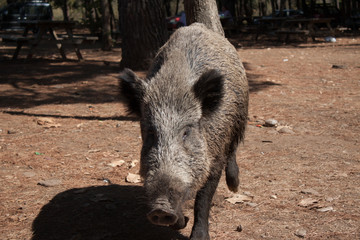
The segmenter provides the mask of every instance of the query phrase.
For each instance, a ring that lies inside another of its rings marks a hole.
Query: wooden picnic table
[[[332,35],[335,33],[331,26],[332,18],[298,18],[278,17],[280,18],[260,19],[258,20],[260,24],[257,30],[257,33],[255,38],[257,41],[258,35],[270,32],[274,33],[278,35],[286,35],[286,40],[288,40],[290,35],[302,35],[306,40],[309,35],[314,41],[318,33],[318,27],[322,25],[326,27],[328,32]]]
[[[296,18],[292,19],[288,19],[284,21],[280,28],[276,33],[280,34],[282,33],[287,34],[287,36],[292,33],[299,33],[303,32],[306,36],[308,35],[312,38],[313,42],[318,33],[318,30],[317,30],[319,26],[326,26],[327,35],[328,34],[334,35],[335,33],[334,29],[331,26],[331,21],[334,19],[330,18]]]
[[[59,52],[63,59],[67,59],[64,47],[64,43],[68,43],[72,44],[75,52],[79,61],[83,59],[79,47],[83,40],[83,38],[75,37],[73,33],[73,29],[77,23],[73,21],[62,21],[40,20],[36,20],[34,21],[21,21],[20,24],[25,28],[21,36],[16,36],[12,35],[6,36],[2,36],[3,39],[15,41],[17,45],[16,49],[13,55],[13,60],[16,60],[24,44],[30,45],[30,48],[26,59],[31,59],[36,49],[41,43],[50,42],[54,42]],[[59,29],[65,30],[68,35],[60,37],[59,36],[56,31]],[[35,30],[34,36],[29,34],[30,30]]]

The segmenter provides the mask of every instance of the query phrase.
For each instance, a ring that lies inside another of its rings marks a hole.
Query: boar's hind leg
[[[221,170],[216,169],[209,177],[207,181],[203,187],[197,193],[195,201],[194,214],[194,224],[191,235],[190,240],[206,240],[210,239],[208,231],[209,228],[208,223],[209,213],[212,200],[214,194],[220,179],[221,175]]]
[[[237,192],[239,184],[239,170],[238,166],[236,162],[236,156],[237,142],[233,142],[232,144],[233,146],[231,149],[230,153],[228,156],[226,168],[225,170],[226,174],[226,182],[229,189],[234,192]]]

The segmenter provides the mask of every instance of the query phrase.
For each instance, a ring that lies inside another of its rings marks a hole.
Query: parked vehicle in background
[[[174,16],[170,17],[167,18],[167,28],[169,31],[173,31],[179,28],[180,27],[186,26],[186,19],[185,12],[182,12]]]
[[[30,1],[23,3],[12,3],[6,6],[0,10],[0,29],[5,30],[20,30],[22,29],[20,21],[43,20],[52,20],[53,14],[51,4],[43,1]]]

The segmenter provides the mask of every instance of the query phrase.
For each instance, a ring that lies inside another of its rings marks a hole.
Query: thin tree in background
[[[285,6],[286,0],[280,0],[280,10],[279,8],[280,12],[280,17],[283,17],[285,13],[283,10],[285,9]]]
[[[171,0],[162,0],[164,1],[164,5],[166,10],[166,15],[167,17],[171,16],[171,5],[170,4]]]
[[[69,21],[68,11],[68,7],[67,0],[63,0],[63,3],[62,8],[64,21]]]
[[[106,51],[110,51],[112,48],[111,26],[111,19],[109,1],[107,0],[101,0],[102,18],[102,50]]]
[[[122,38],[122,60],[120,66],[130,68],[134,70],[143,70],[148,69],[159,48],[164,44],[168,37],[168,34],[166,26],[166,20],[165,9],[163,0],[122,0],[127,3],[122,3],[120,15]]]
[[[175,15],[178,15],[179,8],[179,4],[180,0],[176,0],[176,6]]]

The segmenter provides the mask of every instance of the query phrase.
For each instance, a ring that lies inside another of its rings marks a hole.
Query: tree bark
[[[271,0],[271,3],[272,15],[275,15],[276,7],[276,5],[275,0]]]
[[[253,16],[252,10],[253,12],[252,5],[252,0],[245,0],[244,2],[245,6],[244,4],[245,14],[247,19],[252,19],[252,14]]]
[[[176,2],[176,6],[175,15],[178,15],[179,5],[179,1],[181,0],[177,0]]]
[[[171,11],[170,0],[162,0],[164,1],[164,5],[166,10],[166,15],[167,17],[171,16]]]
[[[120,0],[118,0],[118,11],[119,15],[118,24],[118,29],[121,37],[123,37],[123,32],[122,32],[124,28],[123,26],[126,18],[127,17],[123,14],[126,13],[126,9],[127,7],[128,1]]]
[[[111,26],[111,19],[109,1],[107,0],[101,0],[102,18],[102,50],[106,51],[110,51],[112,48]]]
[[[64,0],[63,3],[62,9],[63,13],[63,17],[64,21],[69,21],[68,13],[67,0]]]
[[[165,18],[165,10],[163,0],[123,0],[127,4],[123,3],[122,4],[120,16],[121,16],[122,48],[122,60],[120,64],[120,68],[130,68],[134,70],[144,70],[148,69],[159,48],[164,44],[168,37]]]
[[[224,36],[224,31],[221,24],[216,3],[216,0],[184,0],[184,4],[186,16],[187,25],[189,25],[196,22],[202,23],[208,27],[206,28],[208,28]]]
[[[110,15],[110,27],[111,35],[112,35],[114,30],[116,21],[115,20],[115,16],[112,4],[112,0],[108,0],[109,9],[110,13],[109,11]]]
[[[283,17],[285,13],[284,12],[283,10],[285,9],[285,0],[280,0],[280,10],[279,8],[280,12],[280,17]]]

